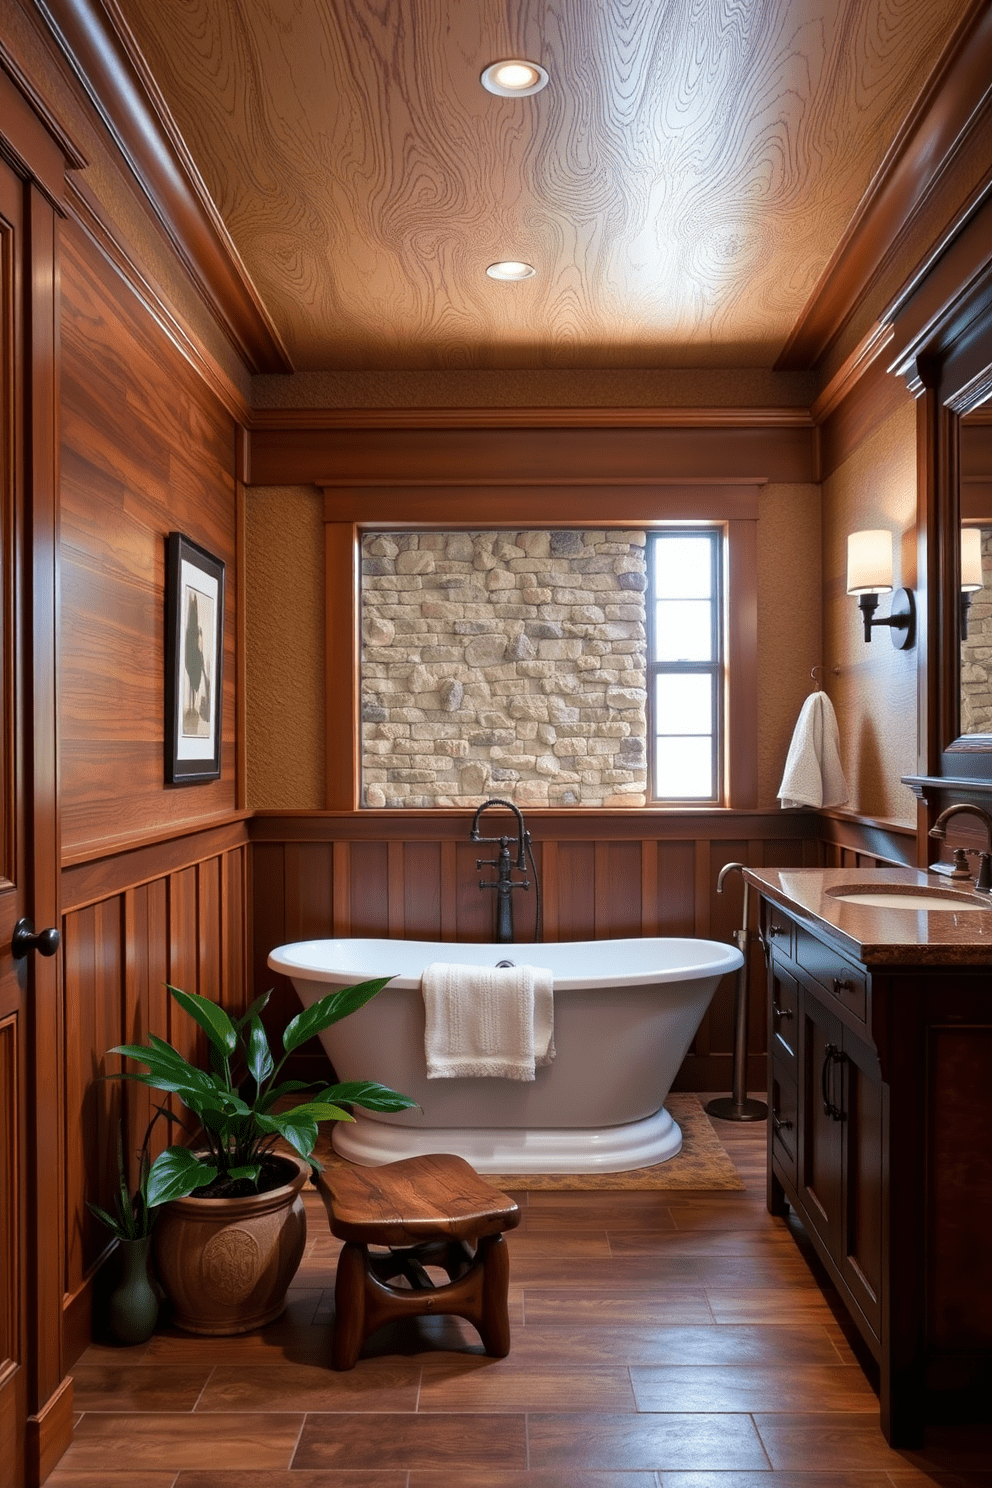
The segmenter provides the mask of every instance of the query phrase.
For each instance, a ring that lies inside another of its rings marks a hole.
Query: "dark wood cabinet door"
[[[838,1256],[843,1277],[872,1332],[879,1338],[881,1330],[881,1298],[887,1150],[883,1128],[883,1088],[875,1050],[845,1032],[843,1047],[843,1114],[844,1176],[843,1243]]]
[[[843,1117],[843,1027],[819,1000],[803,990],[800,1000],[799,1060],[800,1064],[800,1137],[798,1190],[807,1218],[828,1251],[836,1257],[842,1237],[844,1128]]]

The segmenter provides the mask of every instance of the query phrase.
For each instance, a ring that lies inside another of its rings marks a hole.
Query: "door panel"
[[[14,959],[13,930],[20,919],[34,916],[39,929],[58,925],[58,862],[55,705],[56,577],[56,404],[57,370],[55,217],[50,204],[34,186],[0,161],[0,688],[0,1483],[6,1488],[41,1479],[71,1438],[71,1394],[62,1381],[62,1232],[58,1215],[60,1166],[57,1139],[61,1074],[58,1056],[59,957],[39,959],[36,952]]]
[[[838,1110],[842,1095],[838,1055],[842,1040],[842,1025],[813,997],[804,995],[801,999],[802,1012],[801,1049],[804,1122],[801,1143],[799,1186],[811,1221],[825,1244],[834,1252],[841,1233],[842,1173],[842,1122],[831,1113]]]
[[[23,238],[23,187],[11,171],[0,165],[0,417],[3,426],[0,453],[0,722],[0,1289],[0,1483],[22,1483],[27,1394],[24,1366],[27,1322],[24,1303],[24,1270],[26,1255],[24,1192],[25,1161],[26,1017],[24,966],[15,963],[9,951],[15,922],[24,914],[22,754],[17,746],[18,687],[14,602],[19,540],[18,501],[23,472],[21,383],[14,370],[22,364],[21,267],[19,260]]]

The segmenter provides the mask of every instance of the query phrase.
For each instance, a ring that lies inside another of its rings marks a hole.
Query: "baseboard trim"
[[[67,1376],[46,1403],[41,1412],[27,1419],[27,1480],[30,1488],[40,1488],[71,1444],[73,1433],[73,1381],[71,1376]]]

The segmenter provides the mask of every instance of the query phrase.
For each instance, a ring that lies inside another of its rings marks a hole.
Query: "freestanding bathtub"
[[[319,1035],[340,1081],[375,1079],[418,1101],[420,1108],[389,1115],[355,1110],[355,1123],[337,1122],[331,1134],[337,1153],[359,1164],[374,1165],[427,1152],[455,1152],[484,1172],[617,1172],[664,1161],[681,1150],[681,1132],[664,1107],[669,1089],[722,976],[737,971],[744,959],[736,947],[706,940],[650,938],[564,943],[465,944],[356,938],[302,942],[277,948],[268,956],[269,967],[290,977],[305,1006],[333,989],[387,974],[394,978],[369,1004]],[[492,966],[504,959],[553,971],[556,1058],[529,1082],[501,1079],[427,1079],[424,1051],[425,1014],[420,982],[424,967],[435,961]]]

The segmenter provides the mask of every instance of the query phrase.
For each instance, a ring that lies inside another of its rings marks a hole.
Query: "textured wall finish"
[[[362,778],[364,803],[371,807],[471,806],[489,794],[504,795],[522,805],[640,806],[645,803],[645,534],[637,531],[522,531],[368,534],[363,542]]]
[[[887,630],[876,630],[866,645],[856,599],[846,594],[846,542],[849,532],[888,527],[894,535],[894,586],[915,588],[916,448],[915,404],[907,391],[904,405],[871,434],[823,485],[823,590],[826,685],[838,715],[843,765],[852,796],[849,809],[861,814],[911,825],[915,822],[915,798],[900,778],[916,772],[917,650],[895,650]],[[889,614],[889,597],[882,595],[878,614]]]
[[[325,803],[324,536],[321,496],[315,488],[256,488],[245,492],[245,524],[247,803],[250,809],[322,809]],[[339,725],[351,728],[350,719]]]
[[[810,670],[822,661],[820,566],[820,487],[813,485],[769,485],[761,491],[758,527],[758,766],[759,804],[765,808],[778,805],[776,798],[792,733],[801,706],[815,685]]]

